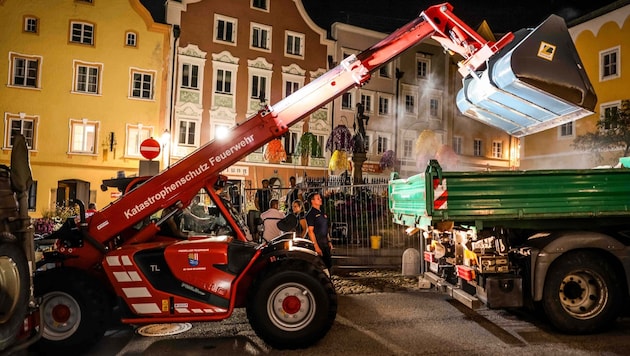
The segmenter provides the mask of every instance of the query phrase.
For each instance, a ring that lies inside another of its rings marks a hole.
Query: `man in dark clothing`
[[[285,206],[287,211],[291,211],[291,209],[293,201],[300,199],[299,194],[299,190],[297,186],[296,185],[296,179],[293,175],[289,179],[290,185],[289,190],[287,193],[285,202]]]
[[[262,189],[257,189],[255,196],[255,205],[256,209],[262,213],[268,210],[270,206],[271,197],[271,191],[269,188],[269,179],[262,179]]]
[[[317,253],[322,256],[323,261],[327,267],[330,273],[332,266],[332,243],[328,231],[328,218],[321,210],[322,198],[319,193],[316,192],[311,195],[309,199],[311,207],[306,217],[308,229],[307,235],[314,244]]]

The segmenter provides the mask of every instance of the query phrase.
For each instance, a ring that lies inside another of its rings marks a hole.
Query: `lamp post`
[[[400,80],[404,77],[404,72],[400,71],[398,67],[395,70],[396,83],[395,102],[396,100],[395,115],[395,121],[394,144],[394,151],[399,153],[403,151],[398,147],[398,140],[399,110]],[[397,159],[394,167],[395,171],[400,172],[400,163],[403,159]]]

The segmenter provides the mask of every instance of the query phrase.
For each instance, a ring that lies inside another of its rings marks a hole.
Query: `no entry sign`
[[[157,157],[160,153],[160,143],[156,140],[152,138],[148,138],[143,141],[140,146],[140,152],[143,157],[149,160],[151,160]]]

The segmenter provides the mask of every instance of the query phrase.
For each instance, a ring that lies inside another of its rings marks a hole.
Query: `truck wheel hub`
[[[585,271],[568,274],[562,281],[559,292],[560,301],[565,310],[575,317],[585,319],[598,314],[606,304],[607,296],[607,291],[603,282],[600,277]]]
[[[59,305],[54,306],[51,314],[56,323],[66,323],[70,318],[71,312],[67,305],[57,304]]]
[[[299,283],[286,283],[275,288],[270,295],[267,306],[267,312],[271,322],[277,327],[286,331],[292,331],[299,330],[307,326],[314,319],[316,310],[316,302],[314,297],[309,290]]]
[[[294,296],[289,296],[283,300],[282,305],[284,311],[289,314],[293,314],[297,313],[300,309],[301,308],[301,304],[300,299]]]

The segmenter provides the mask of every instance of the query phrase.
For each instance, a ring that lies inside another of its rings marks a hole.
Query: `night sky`
[[[516,30],[526,27],[535,27],[552,14],[559,15],[569,21],[589,12],[614,2],[613,0],[555,0],[543,1],[531,0],[527,1],[517,0],[452,0],[447,2],[454,6],[453,12],[471,27],[476,28],[485,18],[495,33],[502,33]],[[356,26],[369,27],[380,32],[390,32],[404,24],[429,6],[444,3],[444,1],[384,0],[303,0],[304,5],[309,14],[320,27],[330,30],[330,24],[336,21],[349,23]]]

